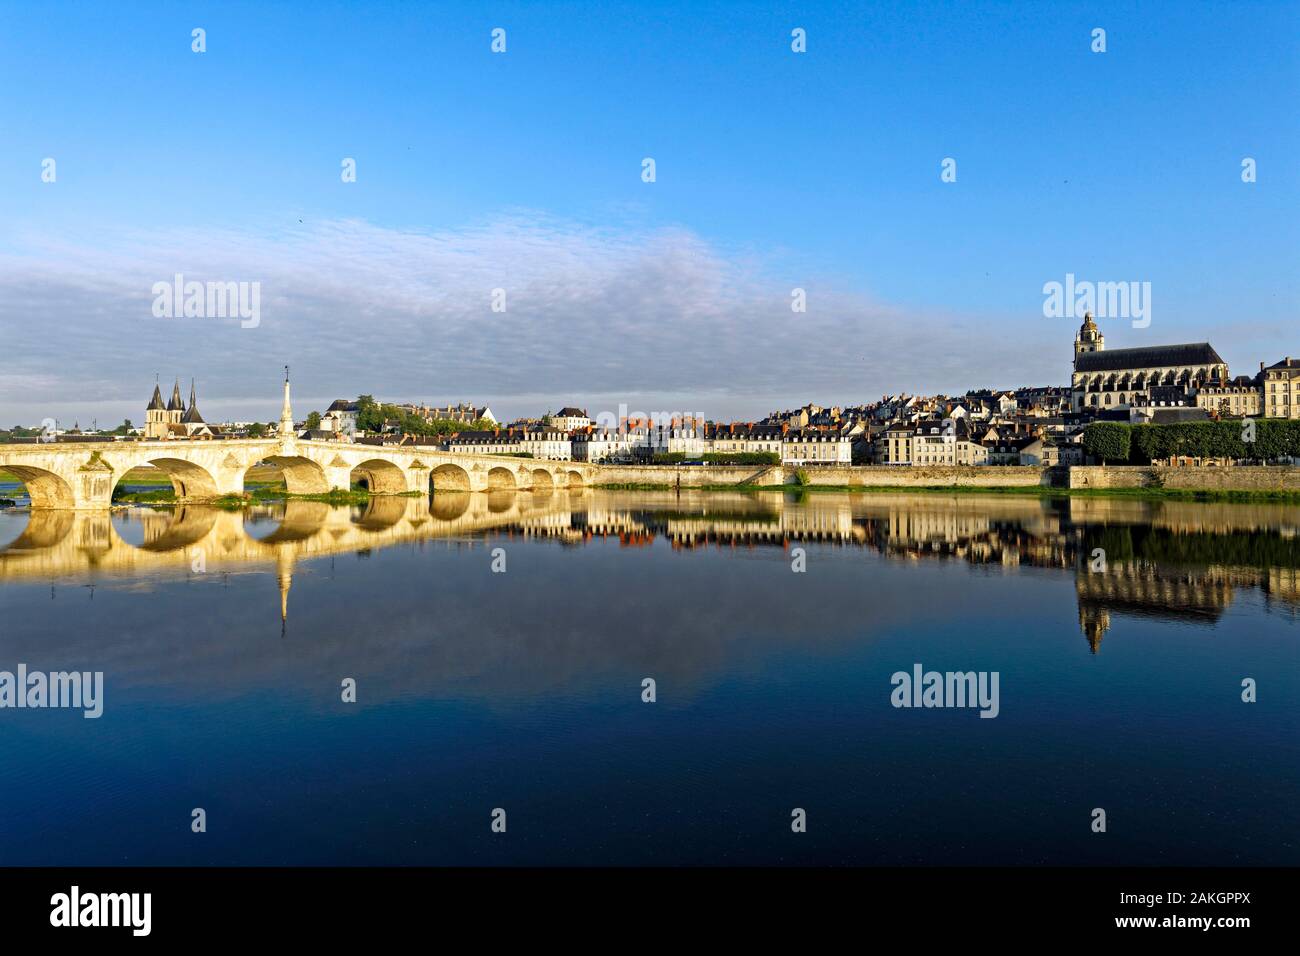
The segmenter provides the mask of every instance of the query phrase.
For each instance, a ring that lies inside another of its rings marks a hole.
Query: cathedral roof
[[[175,383],[172,397],[168,404],[167,409],[170,411],[183,411],[185,407],[179,391],[179,380]]]
[[[1226,364],[1208,342],[1132,348],[1080,353],[1075,358],[1075,372],[1103,372],[1200,365],[1219,365]]]
[[[156,384],[152,397],[147,406],[146,411],[161,410],[165,408],[158,385]]]

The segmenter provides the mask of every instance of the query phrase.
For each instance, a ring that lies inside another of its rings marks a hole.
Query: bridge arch
[[[75,504],[73,488],[63,478],[54,472],[37,467],[20,465],[7,465],[0,462],[0,471],[8,472],[18,478],[24,485],[33,508],[73,508]]]
[[[148,460],[148,464],[158,469],[169,479],[177,499],[211,500],[220,497],[216,479],[208,470],[192,462],[176,458],[161,457]],[[125,473],[119,481],[126,477]]]
[[[581,488],[584,484],[584,479],[581,472],[574,470],[567,471],[567,485],[571,488]]]
[[[508,468],[500,466],[494,466],[487,473],[487,485],[489,490],[512,490],[518,487],[514,473]]]
[[[323,467],[312,459],[300,456],[272,456],[262,460],[266,464],[278,468],[283,474],[288,494],[327,494],[331,490],[329,482]]]
[[[550,471],[543,468],[537,468],[532,470],[532,485],[535,490],[541,492],[553,490],[555,482]]]
[[[430,475],[431,490],[438,491],[465,492],[471,491],[470,474],[461,466],[450,463],[445,463],[433,469]]]
[[[372,495],[392,495],[401,494],[407,491],[407,483],[405,474],[399,466],[390,461],[379,459],[370,459],[355,466],[351,473],[351,481],[361,485]]]

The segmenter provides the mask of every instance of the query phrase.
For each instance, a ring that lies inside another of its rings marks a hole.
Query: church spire
[[[190,401],[189,406],[182,419],[182,423],[187,424],[205,424],[200,412],[197,408],[196,399],[196,393],[194,381],[192,378],[191,386]]]

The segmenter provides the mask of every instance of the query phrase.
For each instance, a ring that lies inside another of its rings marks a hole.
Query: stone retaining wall
[[[1164,466],[1074,466],[1069,471],[1069,487],[1106,489],[1121,488],[1164,488],[1182,490],[1213,491],[1300,491],[1300,467],[1286,466],[1170,467]]]

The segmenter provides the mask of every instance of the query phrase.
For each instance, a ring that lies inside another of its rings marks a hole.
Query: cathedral
[[[1075,338],[1072,383],[1072,409],[1094,411],[1139,408],[1196,406],[1196,392],[1206,388],[1226,386],[1229,382],[1228,366],[1208,342],[1105,350],[1104,336],[1088,312]]]
[[[216,430],[207,424],[197,409],[195,386],[192,379],[188,408],[182,401],[178,378],[175,383],[171,399],[164,405],[161,392],[157,384],[146,409],[145,439],[151,440],[201,438],[215,437]]]

